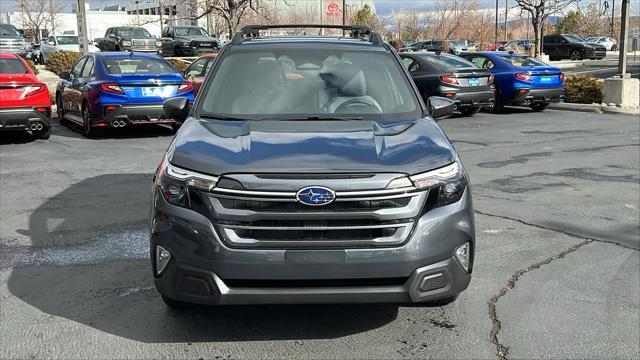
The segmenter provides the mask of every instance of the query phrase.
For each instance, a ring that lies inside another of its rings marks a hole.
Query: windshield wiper
[[[363,117],[359,116],[331,116],[333,115],[326,116],[312,115],[314,116],[300,117],[285,117],[263,118],[259,119],[268,121],[272,120],[293,121],[316,120],[331,120],[344,121],[359,120],[363,120]]]
[[[227,116],[225,115],[203,113],[205,114],[200,114],[200,117],[203,118],[221,120],[250,120],[246,118],[244,118]]]

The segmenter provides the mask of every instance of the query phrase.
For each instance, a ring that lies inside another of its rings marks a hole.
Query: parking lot
[[[380,305],[252,306],[198,308],[181,313],[168,311],[153,287],[148,257],[147,217],[152,174],[173,135],[168,128],[117,130],[98,140],[85,139],[79,132],[55,124],[50,141],[33,141],[24,133],[2,133],[0,151],[0,251],[1,336],[0,358],[207,358],[220,359],[275,358],[510,358],[640,358],[639,308],[640,296],[639,162],[640,126],[637,116],[608,115],[550,110],[542,114],[514,108],[502,115],[481,113],[469,118],[453,117],[440,123],[456,146],[472,180],[477,232],[477,256],[471,286],[452,304],[442,307]]]

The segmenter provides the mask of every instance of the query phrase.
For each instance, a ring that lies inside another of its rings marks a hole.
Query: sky
[[[387,14],[395,10],[402,9],[409,10],[413,9],[418,10],[428,10],[436,6],[439,0],[374,0],[378,13],[383,14]],[[133,7],[133,0],[88,0],[91,4],[91,8],[99,8],[104,5],[120,4],[120,5]],[[15,0],[0,0],[0,11],[8,11],[15,7]],[[491,8],[495,7],[495,0],[477,0],[481,8]],[[65,4],[65,11],[71,11],[71,5],[77,0],[53,0]],[[503,9],[505,1],[509,1],[510,5],[515,5],[515,0],[499,0],[499,8]],[[590,3],[597,0],[580,0],[580,6],[586,6]],[[318,0],[288,0],[289,2],[304,1],[320,1]],[[339,2],[342,0],[335,0]]]

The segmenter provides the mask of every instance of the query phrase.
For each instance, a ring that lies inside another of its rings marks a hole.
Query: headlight
[[[156,47],[160,48],[161,46],[162,48],[162,42],[160,41],[156,41]]]
[[[437,207],[454,203],[460,200],[466,187],[467,183],[464,173],[461,166],[457,161],[452,164],[427,172],[411,176],[410,179],[417,189],[431,189],[431,191],[438,191],[438,198]]]
[[[120,43],[122,43],[122,46],[126,47],[130,47],[131,45],[131,41],[127,40],[124,40]]]
[[[215,186],[218,180],[218,177],[203,174],[180,168],[170,164],[165,156],[156,173],[156,177],[155,182],[166,201],[173,205],[190,208],[190,197],[189,190],[194,189],[204,191],[211,191]]]

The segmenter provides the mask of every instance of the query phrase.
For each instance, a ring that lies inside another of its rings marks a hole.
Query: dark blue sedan
[[[563,101],[565,92],[564,75],[560,69],[548,65],[533,57],[512,52],[499,52],[486,52],[464,53],[460,56],[470,61],[479,67],[489,69],[494,76],[494,83],[496,87],[496,99],[493,110],[498,112],[502,110],[505,105],[524,106],[530,107],[535,111],[541,111],[547,108],[550,103]]]
[[[173,119],[167,118],[163,111],[163,100],[177,96],[186,97],[193,103],[194,97],[192,84],[184,79],[172,65],[158,55],[137,53],[112,52],[85,55],[78,60],[70,73],[62,73],[56,92],[57,115],[61,122],[68,121],[82,126],[87,137],[99,135],[106,127],[119,128],[136,125],[161,124],[171,125],[175,131],[181,124]]]

